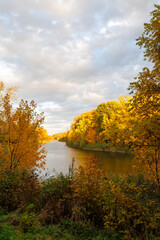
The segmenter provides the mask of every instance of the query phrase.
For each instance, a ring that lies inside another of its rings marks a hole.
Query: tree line
[[[151,14],[151,18],[150,23],[144,23],[144,32],[137,40],[137,45],[144,49],[144,60],[147,60],[152,63],[152,70],[146,67],[139,73],[134,82],[130,83],[129,89],[130,93],[129,97],[125,96],[121,96],[118,101],[109,101],[98,105],[96,109],[86,112],[74,118],[70,129],[67,133],[63,133],[57,138],[66,141],[69,146],[84,148],[91,148],[95,149],[99,148],[117,151],[122,150],[129,151],[133,151],[137,160],[137,164],[141,165],[147,174],[153,177],[160,187],[160,29],[160,6],[155,4],[155,10]]]

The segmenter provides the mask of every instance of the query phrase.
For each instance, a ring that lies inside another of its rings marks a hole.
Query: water
[[[76,168],[80,165],[84,166],[89,160],[89,156],[91,155],[97,158],[100,163],[100,167],[106,172],[111,172],[121,174],[131,173],[131,169],[133,156],[129,154],[123,153],[104,152],[94,151],[78,150],[80,149],[71,148],[66,146],[65,143],[56,141],[52,141],[52,142],[46,144],[45,146],[47,151],[48,151],[46,165],[46,169],[43,173],[48,173],[49,175],[53,175],[53,174],[62,172],[63,174],[68,173],[68,169],[72,162],[73,157],[75,160],[75,166]]]

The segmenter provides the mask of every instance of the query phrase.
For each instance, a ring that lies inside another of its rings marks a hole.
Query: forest
[[[66,240],[77,239],[81,240],[98,239],[102,240],[125,239],[142,239],[146,240],[153,239],[160,239],[160,119],[160,5],[155,5],[155,9],[151,14],[150,22],[144,24],[144,33],[136,40],[138,46],[144,49],[144,59],[151,63],[151,69],[146,67],[139,73],[134,82],[130,83],[129,90],[130,96],[120,96],[118,101],[110,101],[99,104],[95,110],[86,112],[75,118],[68,132],[53,136],[53,139],[65,141],[69,146],[90,149],[102,149],[108,151],[116,151],[133,152],[135,156],[134,163],[136,174],[123,176],[111,174],[107,175],[100,169],[96,160],[92,158],[88,159],[88,165],[74,169],[74,160],[66,175],[61,173],[46,179],[40,178],[35,170],[44,167],[47,154],[44,143],[51,140],[43,126],[44,114],[36,112],[36,103],[23,100],[15,108],[16,87],[7,88],[3,82],[0,83],[0,168],[0,240],[6,240],[35,239],[39,240],[62,239]]]

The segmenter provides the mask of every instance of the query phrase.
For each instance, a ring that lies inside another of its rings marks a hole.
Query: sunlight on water
[[[72,162],[73,157],[75,160],[75,166],[76,168],[80,165],[84,166],[89,160],[89,156],[93,155],[92,156],[97,158],[98,162],[101,162],[100,167],[106,172],[111,172],[121,174],[131,173],[131,169],[133,156],[129,154],[119,153],[108,152],[88,151],[71,148],[66,146],[65,143],[56,141],[52,141],[52,142],[46,144],[46,149],[48,152],[47,156],[46,169],[43,173],[48,173],[52,175],[56,173],[68,173],[68,169]]]

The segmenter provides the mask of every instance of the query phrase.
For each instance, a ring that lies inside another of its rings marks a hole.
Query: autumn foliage
[[[150,23],[144,23],[144,31],[142,35],[137,39],[137,43],[140,47],[144,47],[144,59],[150,61],[153,65],[153,69],[144,68],[138,75],[135,82],[131,83],[129,88],[133,96],[132,102],[133,112],[137,117],[135,124],[134,122],[135,127],[134,136],[134,142],[136,158],[140,165],[143,165],[143,169],[148,176],[155,181],[160,189],[160,67],[160,44],[159,46],[160,39],[159,35],[160,19],[160,5],[155,5],[155,10],[151,14],[151,18]]]
[[[75,222],[84,225],[89,224],[98,228],[105,229],[109,232],[120,234],[123,238],[116,239],[158,239],[160,236],[159,224],[160,226],[160,201],[159,192],[154,181],[149,181],[141,174],[133,176],[122,176],[107,175],[101,170],[96,160],[90,157],[89,164],[83,167],[81,166],[76,170],[70,169],[69,174],[65,175],[61,174],[51,177],[40,182],[34,173],[32,175],[30,172],[23,174],[11,173],[4,178],[0,180],[0,206],[10,211],[20,208],[24,212],[24,216],[19,219],[18,223],[25,231],[29,231],[32,225],[29,219],[34,216],[31,221],[44,225],[49,224],[57,224],[64,219],[68,219],[72,222]],[[28,212],[25,210],[27,206],[34,203],[34,211]]]
[[[94,222],[94,223],[100,225],[98,226],[103,225],[103,215],[104,213],[103,208],[105,203],[106,179],[104,172],[100,169],[96,161],[96,159],[92,159],[91,155],[90,157],[87,166],[83,167],[80,166],[77,170],[74,181],[72,186],[73,194],[74,207],[72,209],[73,213],[72,214],[72,219],[76,220],[77,221],[82,221],[80,220],[86,221],[88,220]]]
[[[152,69],[145,67],[138,75],[135,82],[130,83],[129,89],[132,97],[120,97],[118,101],[107,101],[109,102],[99,104],[96,109],[82,114],[74,119],[70,129],[67,134],[67,144],[75,147],[88,148],[92,146],[95,150],[98,145],[100,149],[110,151],[132,151],[135,155],[135,166],[143,172],[144,172],[147,177],[155,181],[158,187],[160,188],[160,74],[159,70],[160,64],[160,41],[159,37],[160,21],[160,6],[155,4],[155,10],[151,14],[151,18],[150,23],[144,23],[144,32],[137,40],[137,45],[144,48],[144,56],[145,60],[149,60],[153,65]]]
[[[34,167],[41,167],[44,165],[45,161],[46,152],[44,148],[42,148],[40,143],[38,130],[43,122],[44,120],[43,114],[37,114],[35,110],[37,105],[32,100],[29,104],[27,101],[21,100],[18,107],[14,108],[11,99],[11,93],[14,92],[14,88],[6,89],[1,81],[1,111],[0,120],[1,124],[0,133],[0,142],[1,140],[0,148],[0,152],[1,170],[2,172],[2,166],[4,170],[16,171],[30,169]]]
[[[39,126],[38,128],[37,126],[37,129],[39,141],[41,144],[44,144],[52,141],[52,136],[48,135],[47,130],[44,128]]]
[[[16,219],[16,224],[25,232],[37,229],[40,225],[56,224],[65,219],[84,225],[88,224],[101,229],[105,229],[113,234],[118,234],[116,239],[126,239],[130,240],[139,239],[145,240],[152,239],[156,240],[160,239],[160,125],[160,75],[159,71],[160,61],[160,46],[159,48],[160,36],[159,32],[160,26],[160,6],[155,4],[155,9],[151,14],[151,18],[150,23],[145,24],[144,33],[137,39],[137,43],[140,47],[144,46],[144,57],[153,63],[153,69],[144,68],[138,75],[135,82],[131,83],[129,89],[133,97],[120,97],[118,101],[111,101],[98,105],[96,109],[82,114],[74,119],[70,130],[66,133],[62,133],[58,135],[53,135],[55,139],[67,141],[68,145],[82,148],[91,146],[99,146],[104,149],[117,151],[119,150],[132,151],[135,155],[135,166],[139,172],[133,176],[122,176],[106,175],[100,168],[96,160],[91,157],[89,158],[86,166],[81,166],[77,169],[70,167],[68,175],[60,174],[40,181],[32,169],[43,166],[46,152],[42,146],[44,135],[47,139],[47,133],[41,126],[44,119],[42,114],[38,115],[35,110],[37,105],[33,102],[21,101],[18,107],[14,108],[11,100],[15,92],[14,88],[6,89],[2,81],[0,84],[0,106],[1,110],[0,119],[0,159],[1,163],[0,176],[0,208],[10,211],[20,209],[24,212],[22,216]],[[105,237],[97,239],[109,239]]]

